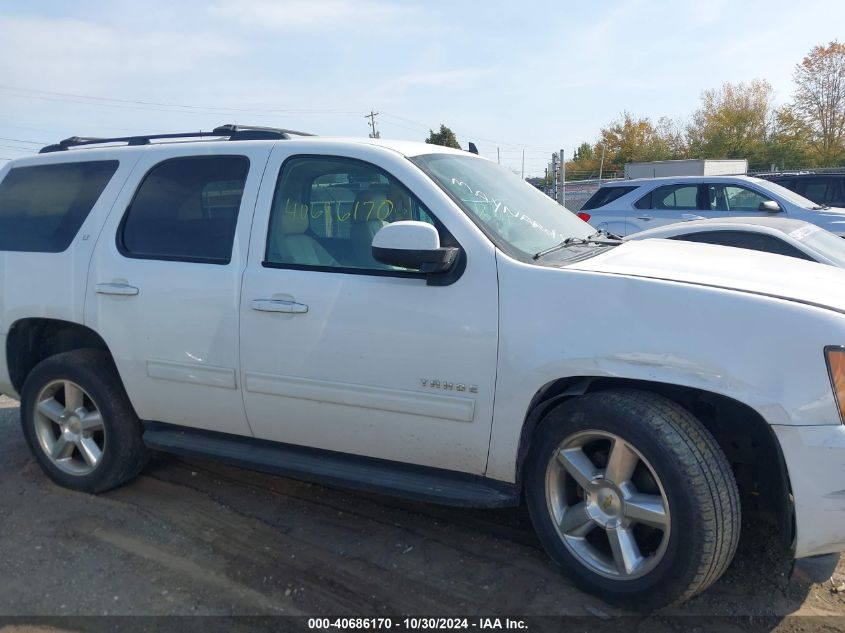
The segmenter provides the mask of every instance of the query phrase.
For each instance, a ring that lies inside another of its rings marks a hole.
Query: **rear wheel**
[[[526,494],[533,522],[546,551],[583,588],[616,603],[650,609],[686,599],[703,590],[722,575],[733,557],[738,539],[740,514],[738,492],[728,463],[713,437],[689,412],[666,398],[646,392],[621,390],[592,393],[567,402],[552,411],[541,424],[530,453],[525,476]]]
[[[100,492],[124,483],[138,474],[146,462],[148,455],[141,436],[141,425],[128,399],[110,357],[104,352],[97,350],[77,350],[52,356],[38,364],[26,379],[21,395],[21,420],[25,436],[34,456],[46,474],[58,484],[86,492]]]

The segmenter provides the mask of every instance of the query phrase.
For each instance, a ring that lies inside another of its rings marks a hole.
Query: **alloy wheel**
[[[629,580],[641,577],[654,569],[664,556],[669,539],[671,521],[668,501],[662,484],[653,468],[638,450],[619,436],[605,431],[589,430],[569,436],[554,451],[548,465],[546,477],[546,502],[559,536],[569,551],[586,567],[602,576],[618,580]]]
[[[74,382],[67,380],[58,380],[47,384],[38,394],[34,415],[34,425],[39,444],[46,455],[55,466],[64,472],[72,475],[83,476],[92,473],[102,461],[105,449],[106,438],[105,429],[99,408],[87,392]]]

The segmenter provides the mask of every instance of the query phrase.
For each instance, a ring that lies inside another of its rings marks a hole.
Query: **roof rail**
[[[217,127],[209,132],[198,131],[194,132],[144,135],[106,138],[94,137],[82,137],[76,136],[65,139],[56,144],[49,145],[42,148],[38,153],[48,153],[67,150],[74,147],[115,143],[124,143],[130,146],[148,145],[155,140],[189,138],[218,137],[227,137],[230,141],[253,140],[284,140],[289,139],[293,136],[313,136],[313,134],[288,129],[254,126],[246,126],[226,124]]]

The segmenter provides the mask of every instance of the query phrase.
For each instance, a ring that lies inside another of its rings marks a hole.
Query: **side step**
[[[146,422],[143,438],[148,448],[189,457],[210,458],[248,469],[329,485],[460,507],[511,507],[519,504],[519,490],[517,485],[467,474],[341,453],[183,427],[155,422]]]

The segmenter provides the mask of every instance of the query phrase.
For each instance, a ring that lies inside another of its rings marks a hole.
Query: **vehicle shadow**
[[[500,613],[505,605],[520,606],[519,613],[542,615],[565,613],[586,614],[600,618],[626,615],[626,612],[578,591],[548,560],[535,536],[525,507],[490,510],[447,507],[305,483],[204,461],[162,456],[148,471],[148,476],[190,487],[211,495],[226,505],[237,504],[238,490],[250,489],[250,496],[262,501],[238,506],[239,511],[254,512],[257,506],[290,502],[330,509],[333,515],[342,518],[346,527],[360,534],[369,534],[372,521],[387,522],[394,528],[387,542],[410,540],[411,534],[427,541],[426,574],[448,574],[456,550],[464,557],[466,581],[471,582],[475,574],[488,591],[474,597],[473,611]],[[800,611],[830,613],[823,605],[807,604],[815,586],[819,594],[826,594],[828,589],[789,578],[793,561],[774,526],[757,520],[745,522],[736,557],[725,575],[707,591],[680,606],[667,608],[646,618],[654,625],[679,618],[709,619],[752,618],[767,631],[776,628],[783,617]],[[481,550],[498,562],[508,562],[495,579],[491,579]],[[544,598],[529,595],[540,578]],[[314,532],[333,531],[315,523],[308,528]],[[320,548],[331,549],[333,544],[322,542]],[[376,547],[391,548],[382,539]],[[374,545],[357,544],[369,552]],[[501,595],[512,594],[503,604]]]

